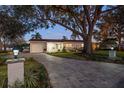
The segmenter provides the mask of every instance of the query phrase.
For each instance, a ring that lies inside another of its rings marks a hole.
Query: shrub
[[[45,74],[45,69],[42,65],[39,69],[39,76],[40,80],[44,80],[46,75],[45,76],[46,72]]]
[[[39,81],[41,81],[40,86],[44,87],[48,87],[46,88],[51,87],[48,76],[47,72],[43,65],[41,65],[39,69],[39,73],[38,71],[39,75]]]
[[[2,51],[4,50],[0,51],[0,55],[4,55],[9,54],[13,51]]]
[[[64,46],[62,52],[67,52]]]
[[[58,49],[58,52],[60,52],[60,49]]]
[[[8,58],[0,57],[0,65],[4,63],[7,59]]]
[[[8,53],[8,51],[0,51],[0,53]]]
[[[100,44],[100,49],[110,49],[110,47],[111,47],[117,48],[117,45],[116,40],[117,42],[116,38],[107,38],[103,40],[102,41]]]

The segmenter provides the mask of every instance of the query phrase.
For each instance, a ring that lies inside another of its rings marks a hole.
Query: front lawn
[[[104,51],[100,50],[102,51],[95,51],[92,55],[88,56],[85,55],[80,53],[67,52],[63,52],[51,53],[47,53],[53,56],[61,57],[65,58],[69,58],[81,60],[86,60],[93,61],[104,62],[115,63],[120,64],[124,64],[124,51],[118,51],[117,53],[117,57],[114,59],[109,59],[108,56],[109,56],[108,51]]]
[[[85,58],[78,55],[72,52],[57,52],[55,53],[48,53],[49,55],[61,57],[66,58],[70,58],[77,59],[84,60]]]
[[[47,72],[44,66],[41,64],[37,62],[32,58],[28,58],[27,60],[26,58],[26,61],[24,65],[25,67],[24,66],[25,70],[25,80],[24,85],[22,85],[18,83],[11,87],[22,87],[26,88],[24,87],[29,88],[34,87],[39,88],[37,87],[44,88],[51,87],[50,84]],[[5,64],[1,64],[0,67],[0,87],[7,87],[7,65]]]
[[[109,56],[107,49],[106,51],[100,50],[102,51],[98,50],[100,51],[96,51],[93,53],[105,56]],[[117,57],[121,57],[124,58],[124,51],[117,51]]]

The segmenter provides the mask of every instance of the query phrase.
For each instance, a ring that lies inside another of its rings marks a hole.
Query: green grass
[[[39,86],[39,87],[43,88],[47,87],[51,87],[49,81],[48,75],[46,70],[44,66],[41,64],[37,62],[32,58],[30,58],[26,59],[26,62],[24,64],[24,66],[25,72],[29,70],[30,69],[34,70],[33,71],[33,73],[39,73],[38,76],[39,80],[38,78],[39,81],[37,82]],[[7,65],[5,64],[1,64],[0,67],[0,87],[2,87],[2,83],[5,78],[7,78]]]
[[[119,51],[118,53],[117,51],[117,56],[123,58],[124,58],[124,51],[122,52],[123,51]]]
[[[108,58],[109,54],[108,53],[110,52],[106,51],[96,51],[92,54],[93,55],[87,56],[83,54],[74,53],[70,52],[64,52],[66,53],[61,52],[53,53],[47,53],[53,56],[61,57],[66,58],[76,59],[81,60],[88,60],[93,61],[104,62],[115,63],[120,64],[124,64],[124,51],[117,51],[117,58],[113,59],[110,59]]]
[[[7,66],[8,65],[4,64],[6,59],[3,55],[0,55],[0,87],[2,87],[2,84],[4,80],[7,76]],[[0,54],[1,54],[1,53],[0,52]]]
[[[109,56],[108,53],[107,49],[106,51],[101,51],[103,50],[99,51],[95,51],[94,53],[96,54],[105,56]],[[124,57],[124,51],[117,51],[117,57]]]
[[[71,58],[75,59],[84,60],[85,58],[78,55],[74,53],[70,52],[58,52],[54,53],[47,53],[53,56],[61,57],[66,58]]]
[[[7,76],[7,65],[0,65],[0,89],[2,86],[3,81]]]

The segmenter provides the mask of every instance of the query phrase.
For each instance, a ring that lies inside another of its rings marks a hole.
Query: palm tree
[[[32,34],[32,39],[42,39],[42,37],[39,32],[35,32],[35,34]]]

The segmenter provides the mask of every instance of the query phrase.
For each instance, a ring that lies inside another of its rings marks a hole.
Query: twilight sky
[[[38,32],[42,35],[43,40],[44,39],[62,39],[62,36],[67,36],[68,38],[69,39],[70,39],[71,33],[71,32],[67,30],[66,31],[64,27],[57,25],[53,28],[46,29],[42,29],[34,30]],[[25,38],[25,39],[27,42],[30,38],[31,40],[31,35],[35,33],[36,32],[31,32],[27,34],[26,34],[24,38]]]

